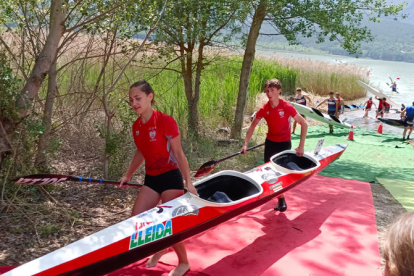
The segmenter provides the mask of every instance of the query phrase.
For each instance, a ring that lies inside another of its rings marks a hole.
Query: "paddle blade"
[[[64,175],[50,174],[36,174],[34,175],[22,176],[11,181],[21,184],[28,185],[39,185],[54,184],[59,183],[65,181],[69,179],[69,176]]]
[[[200,177],[205,175],[213,170],[217,161],[213,160],[212,160],[203,164],[198,170],[195,175],[195,177]]]

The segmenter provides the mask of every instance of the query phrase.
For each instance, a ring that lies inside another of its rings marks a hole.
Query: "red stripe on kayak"
[[[124,252],[129,250],[130,236],[119,241],[89,253],[77,258],[71,260],[65,263],[61,264],[39,273],[34,275],[39,276],[52,276],[61,274],[93,263],[107,258]]]

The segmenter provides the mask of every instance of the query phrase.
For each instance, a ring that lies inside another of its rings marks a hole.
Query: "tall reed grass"
[[[279,64],[297,72],[297,80],[296,84],[301,87],[306,91],[318,95],[328,95],[329,91],[338,91],[345,100],[355,100],[366,96],[366,91],[358,85],[357,80],[365,80],[367,69],[363,67],[359,67],[355,65],[345,63],[335,64],[307,59],[289,59],[275,56],[270,59],[272,62]]]
[[[341,92],[341,96],[347,101],[365,96],[365,92],[357,83],[357,79],[364,79],[364,68],[354,66],[346,64],[335,65],[317,61],[288,59],[275,57],[263,59],[259,57],[254,62],[250,78],[247,111],[251,113],[257,109],[256,102],[257,94],[263,92],[265,81],[276,77],[281,81],[283,94],[287,95],[294,94],[296,86],[301,86],[305,91],[320,95],[327,95],[330,90]],[[198,108],[200,122],[204,129],[232,126],[237,98],[242,60],[241,56],[222,55],[202,71],[200,91],[200,99]],[[126,72],[121,85],[110,95],[114,100],[121,99],[127,100],[128,86],[127,81],[132,83],[143,78],[149,81],[155,90],[155,108],[174,117],[181,128],[185,129],[187,124],[187,102],[182,77],[177,72],[170,70],[158,71],[132,66]],[[91,89],[95,82],[100,70],[99,63],[90,63],[85,70],[83,85]],[[68,76],[61,76],[60,91],[71,91],[72,80],[76,79],[76,70],[66,70]]]

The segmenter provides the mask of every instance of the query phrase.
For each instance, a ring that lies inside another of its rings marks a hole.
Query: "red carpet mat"
[[[189,258],[192,267],[187,276],[226,275],[241,275],[246,276],[269,275],[381,275],[376,223],[372,196],[369,183],[352,180],[348,180],[318,176],[315,176],[286,193],[288,209],[285,213],[273,212],[277,199],[241,215],[206,232],[198,235],[186,241]],[[162,257],[158,267],[145,269],[145,259],[108,275],[113,276],[140,275],[156,276],[167,275],[174,267],[177,261],[175,253],[171,252]]]
[[[185,275],[241,275],[246,276],[271,275],[381,275],[376,223],[372,195],[369,183],[351,180],[315,176],[285,194],[289,208],[285,213],[273,212],[277,199],[241,215],[211,230],[189,239],[186,243],[192,270]],[[110,274],[110,276],[133,275],[168,275],[168,271],[174,268],[177,261],[175,253],[171,252],[161,258],[162,262],[155,268],[145,269],[145,261],[141,261]]]

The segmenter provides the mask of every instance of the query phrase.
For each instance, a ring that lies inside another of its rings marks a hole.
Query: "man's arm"
[[[325,100],[318,104],[315,108],[317,108],[321,105],[325,103],[327,100],[326,98]]]
[[[304,152],[304,149],[305,141],[307,133],[308,125],[304,118],[298,113],[292,118],[296,121],[301,125],[301,133],[299,145],[295,150],[296,151],[298,156],[303,156]]]
[[[312,101],[309,96],[305,96],[305,100],[306,99],[313,105]]]

